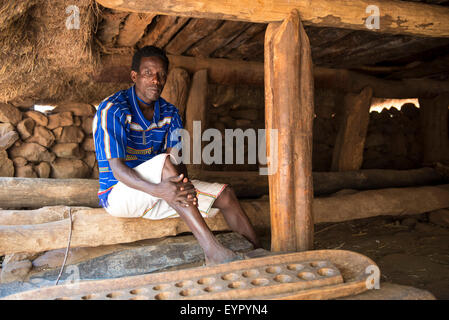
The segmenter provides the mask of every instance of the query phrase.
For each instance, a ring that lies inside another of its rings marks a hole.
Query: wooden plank
[[[272,251],[302,251],[311,249],[313,245],[312,190],[312,136],[313,114],[313,80],[312,65],[309,42],[301,23],[298,12],[294,10],[282,24],[269,24],[265,44],[265,86],[266,100],[265,109],[267,130],[274,129],[278,130],[278,141],[267,140],[267,150],[270,150],[270,145],[277,143],[277,153],[273,155],[277,162],[277,171],[269,175],[270,197],[271,227],[272,232],[271,245]]]
[[[445,92],[449,92],[449,82],[424,79],[387,80],[344,69],[336,69],[321,67],[314,67],[315,87],[324,88],[346,92],[359,93],[363,88],[368,86],[373,89],[373,96],[393,99],[416,97],[433,97]],[[192,73],[202,69],[207,69],[210,83],[235,85],[242,84],[260,86],[264,85],[264,68],[262,62],[221,59],[204,58],[169,55],[171,67],[181,67]],[[103,57],[99,70],[92,75],[93,79],[98,82],[121,82],[132,83],[129,73],[132,57],[127,55],[112,55]]]
[[[139,42],[139,47],[141,47],[149,45],[153,45],[161,48],[165,47],[173,36],[188,22],[189,18],[184,17],[168,16],[158,16],[156,22],[154,26]]]
[[[301,19],[304,25],[308,25],[370,31],[381,33],[404,34],[432,37],[449,37],[449,7],[404,1],[388,0],[358,0],[354,1],[340,0],[317,0],[312,3],[307,0],[233,0],[224,1],[220,0],[189,0],[181,1],[175,0],[157,1],[135,0],[97,0],[102,5],[109,8],[126,11],[154,13],[201,18],[268,23],[283,20],[293,9],[297,9],[301,14]],[[368,29],[364,23],[370,16],[376,14],[367,6],[376,6],[379,10],[379,28]]]
[[[173,55],[179,55],[183,54],[186,50],[197,42],[210,34],[216,30],[223,22],[218,20],[202,19],[192,19],[168,44],[165,48],[166,52]]]
[[[218,29],[201,40],[192,47],[186,52],[187,55],[203,57],[207,57],[211,55],[214,51],[225,46],[230,42],[236,37],[250,25],[250,23],[247,23],[235,21],[225,21]]]
[[[350,93],[345,96],[343,104],[343,109],[339,118],[339,127],[334,148],[331,169],[333,171],[355,171],[361,168],[363,161],[363,157],[366,135],[368,129],[369,119],[369,112],[371,104],[372,93],[372,89],[367,86],[359,95]]]
[[[125,23],[119,34],[117,41],[117,45],[123,47],[134,46],[139,40],[143,35],[147,27],[151,22],[156,15],[157,14],[151,14],[131,13],[126,19]]]

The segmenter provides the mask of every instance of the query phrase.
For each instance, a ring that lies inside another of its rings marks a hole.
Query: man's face
[[[131,77],[136,87],[136,92],[139,97],[148,103],[156,101],[160,96],[164,87],[167,78],[167,74],[163,60],[158,57],[153,56],[151,57],[142,57],[141,59],[139,72],[131,71]]]

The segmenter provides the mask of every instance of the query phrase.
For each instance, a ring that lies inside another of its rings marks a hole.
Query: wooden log
[[[181,68],[172,68],[169,72],[165,86],[161,95],[164,99],[171,103],[178,108],[181,118],[184,119],[184,115],[186,107],[187,100],[190,87],[190,77],[187,71]]]
[[[208,78],[207,70],[199,70],[193,75],[192,82],[187,102],[186,113],[185,129],[189,132],[190,138],[190,156],[188,168],[199,170],[202,166],[202,156],[201,152],[202,148],[202,132],[206,129],[207,117],[206,119],[207,111]],[[199,122],[200,127],[195,127],[194,120]],[[201,129],[199,131],[195,128]]]
[[[201,18],[255,22],[268,23],[282,20],[294,9],[299,11],[304,25],[371,31],[380,33],[403,34],[432,37],[449,37],[449,8],[437,5],[432,5],[421,3],[387,0],[359,0],[355,1],[339,0],[317,0],[311,6],[310,1],[302,0],[267,0],[263,1],[253,0],[230,0],[226,1],[218,0],[187,0],[183,1],[171,0],[161,1],[127,0],[118,1],[114,0],[97,0],[102,5],[109,8],[125,11],[142,12]],[[368,29],[365,23],[371,24],[371,16],[379,16],[379,28]],[[376,6],[379,12],[370,10],[369,6]]]
[[[424,142],[423,163],[425,165],[433,164],[437,162],[449,163],[449,146],[448,123],[449,94],[442,94],[433,99],[419,99],[420,107],[420,124]]]
[[[449,207],[449,185],[441,185],[412,188],[394,188],[364,191],[349,195],[319,198],[315,198],[313,202],[314,223],[333,222],[338,222],[384,215],[398,216],[423,213]],[[190,231],[180,218],[175,218],[159,220],[151,220],[136,218],[118,218],[110,216],[104,209],[72,208],[73,230],[71,247],[87,247],[132,242],[145,239],[156,238],[175,235]],[[0,225],[0,255],[24,252],[31,253],[63,248],[67,247],[67,239],[70,225],[70,221],[66,218],[61,220],[38,224],[30,224],[36,221],[44,221],[49,215],[42,209],[38,211],[20,212],[21,220],[13,220],[7,225]],[[258,234],[265,232],[270,229],[270,208],[269,201],[242,201],[241,204]],[[212,231],[228,231],[229,229],[221,213],[213,217],[204,219]],[[61,216],[66,217],[67,208],[59,208]],[[13,225],[18,222],[28,222],[28,225]],[[4,215],[6,211],[0,211],[0,217]],[[49,207],[47,210],[57,211]]]
[[[72,208],[73,225],[71,247],[89,247],[103,245],[132,242],[145,239],[173,236],[181,233],[190,232],[186,224],[179,218],[175,218],[159,220],[153,220],[134,218],[118,218],[111,216],[103,209]],[[62,220],[32,225],[0,225],[0,255],[18,252],[39,252],[67,247],[66,246],[71,221],[67,218]],[[262,232],[269,224],[269,215],[261,216],[264,204],[246,202],[241,204],[258,232]],[[212,231],[226,231],[230,229],[222,216],[219,212],[215,217],[205,219],[208,226]],[[68,208],[60,208],[62,216]],[[48,216],[42,210],[38,213],[42,216]],[[27,212],[19,215],[31,217]],[[266,212],[268,212],[268,207],[265,203]],[[0,211],[0,217],[5,212]],[[36,217],[29,221],[35,221]]]
[[[269,174],[271,225],[271,251],[302,251],[311,249],[313,245],[313,228],[312,205],[313,190],[312,185],[312,136],[313,114],[313,79],[311,55],[309,42],[301,23],[298,12],[294,9],[282,24],[274,23],[268,25],[265,42],[265,102],[266,130],[276,129],[278,133],[278,140],[272,140],[268,133],[267,138],[267,148],[271,153],[270,145],[277,145],[277,152],[269,155],[277,160],[276,172]],[[270,169],[275,169],[272,163]]]
[[[320,67],[314,67],[314,87],[350,93],[358,93],[369,85],[373,91],[373,96],[393,99],[417,97],[431,98],[445,92],[449,92],[449,82],[426,79],[387,80],[344,69],[335,69]],[[192,73],[202,69],[208,69],[209,79],[211,83],[234,85],[241,84],[264,86],[264,71],[263,63],[250,61],[204,58],[169,55],[171,67],[181,67]],[[94,80],[98,82],[118,82],[131,83],[129,72],[133,56],[112,55],[103,57],[99,70],[92,75]]]
[[[333,152],[332,165],[332,171],[355,171],[361,168],[363,161],[363,155],[367,130],[369,122],[369,112],[371,104],[372,93],[372,89],[367,87],[358,95],[349,93],[344,97],[343,108],[339,121],[340,123]]]
[[[114,11],[112,12],[105,12],[101,14],[103,19],[99,27],[99,30],[97,34],[99,39],[104,45],[108,45],[113,46],[115,38],[119,35],[120,30],[120,26],[125,19],[129,13],[125,12],[120,12]]]
[[[165,47],[171,38],[187,23],[189,19],[184,17],[168,16],[158,16],[155,24],[153,28],[139,41],[138,46],[141,47],[149,45],[153,45],[161,48]]]
[[[199,41],[186,52],[187,55],[195,56],[206,57],[210,56],[214,51],[225,46],[230,42],[250,25],[249,23],[240,22],[234,21],[225,21],[217,30]]]
[[[131,13],[126,19],[125,23],[118,36],[117,45],[123,47],[133,46],[137,43],[144,33],[147,27],[151,22],[156,15],[155,14],[151,14]]]
[[[183,53],[193,44],[212,33],[222,24],[222,21],[217,20],[201,19],[193,19],[169,42],[165,48],[166,52],[170,54],[176,55],[180,55]]]
[[[258,34],[265,31],[267,24],[255,24],[251,24],[246,30],[236,37],[229,43],[225,46],[215,51],[211,56],[218,58],[223,58],[227,56],[229,52],[239,47],[251,39]]]
[[[256,54],[262,51],[263,51],[263,46],[265,34],[264,30],[254,36],[253,38],[231,51],[227,56],[228,59],[238,60],[250,56],[254,58]]]
[[[41,179],[0,177],[0,208],[41,208],[47,206],[55,206],[60,205],[98,207],[99,203],[97,195],[98,187],[98,180],[90,179]],[[375,169],[341,172],[313,172],[314,196],[329,194],[344,189],[366,190],[393,187],[404,187],[441,184],[445,180],[433,168],[423,168],[410,170],[391,170]],[[268,194],[268,176],[261,176],[258,171],[223,171],[189,170],[189,176],[193,179],[230,184],[239,198],[254,198]]]

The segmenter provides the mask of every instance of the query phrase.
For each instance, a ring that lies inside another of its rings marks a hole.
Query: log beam
[[[369,110],[371,105],[372,89],[367,86],[359,95],[350,93],[345,96],[343,104],[343,109],[339,121],[339,127],[334,148],[332,162],[332,171],[355,171],[361,168],[363,161],[363,155],[367,130],[369,122]]]
[[[384,215],[398,216],[424,213],[449,207],[449,185],[441,185],[412,188],[393,188],[378,190],[363,191],[354,194],[321,198],[315,198],[313,202],[313,214],[315,223],[331,222],[338,222]],[[180,218],[153,220],[137,218],[118,218],[110,216],[104,209],[72,208],[73,222],[73,230],[71,247],[89,247],[132,242],[145,239],[156,238],[175,235],[190,231]],[[70,222],[67,218],[67,208],[44,208],[37,210],[21,210],[13,214],[8,210],[0,210],[0,217],[5,217],[1,220],[0,229],[0,255],[24,252],[31,253],[63,248],[67,247],[67,238],[69,230]],[[242,206],[258,234],[265,232],[270,229],[270,206],[268,201],[241,201]],[[207,224],[212,231],[230,231],[222,215],[218,213],[215,217],[205,219]],[[61,220],[53,220],[60,216]],[[20,216],[20,220],[15,219]]]
[[[47,206],[77,206],[98,207],[99,203],[97,195],[98,187],[98,180],[88,179],[44,179],[0,177],[0,208],[41,208]],[[364,190],[384,188],[417,186],[443,184],[444,180],[433,168],[423,168],[410,170],[392,170],[374,169],[340,172],[313,172],[313,183],[315,196],[333,193],[342,189],[349,189]],[[230,184],[239,198],[252,197],[258,197],[268,194],[268,176],[261,176],[258,171],[236,171],[232,172],[226,171],[203,171],[189,171],[189,176],[193,179]]]
[[[351,93],[358,93],[368,86],[372,88],[374,97],[393,98],[404,98],[417,97],[430,98],[449,91],[449,82],[438,81],[429,79],[386,80],[344,69],[335,69],[320,67],[314,67],[314,87],[328,89]],[[258,86],[264,86],[264,64],[259,62],[235,60],[193,57],[169,55],[170,68],[180,67],[192,74],[201,69],[207,69],[210,83],[233,85],[244,84]],[[132,56],[122,55],[110,55],[102,58],[101,66],[92,76],[96,82],[112,82],[131,83],[130,72]]]
[[[442,6],[391,0],[358,0],[354,1],[340,0],[320,0],[314,1],[312,6],[310,1],[304,0],[231,0],[226,1],[218,0],[186,0],[182,1],[174,0],[157,1],[135,0],[97,0],[102,6],[123,11],[152,13],[200,18],[267,23],[281,21],[293,10],[301,12],[301,19],[305,25],[370,31],[382,33],[403,34],[432,37],[449,37],[449,8]],[[369,10],[369,5],[378,7],[379,28],[368,29],[365,23],[370,23],[372,15],[376,15],[375,11]]]
[[[271,251],[303,251],[312,249],[313,239],[312,199],[313,195],[312,182],[312,136],[313,114],[313,79],[311,53],[309,41],[300,21],[298,12],[294,9],[283,23],[270,23],[267,28],[265,42],[265,108],[266,128],[268,132],[274,129],[278,131],[278,141],[267,135],[267,148],[271,153],[270,145],[277,145],[277,152],[270,154],[270,158],[275,158],[278,165],[268,164],[272,172],[269,177],[271,224]]]
[[[443,94],[433,99],[419,99],[420,107],[420,119],[421,133],[423,137],[424,145],[424,149],[422,163],[425,165],[430,165],[438,162],[449,163],[449,146],[448,123],[449,94]]]
[[[184,119],[184,115],[186,107],[187,100],[190,87],[190,76],[187,71],[181,68],[172,68],[169,72],[165,86],[161,95],[164,99],[178,108],[181,119]]]

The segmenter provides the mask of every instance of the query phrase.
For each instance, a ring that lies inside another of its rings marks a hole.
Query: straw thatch
[[[49,102],[71,99],[85,100],[89,93],[89,88],[94,86],[91,82],[89,75],[96,66],[98,59],[93,48],[93,36],[95,32],[98,8],[94,0],[79,0],[75,2],[68,0],[51,1],[47,0],[10,0],[3,3],[0,8],[0,45],[1,49],[0,58],[0,102],[9,102],[20,105],[24,99]],[[72,12],[66,12],[67,7],[75,4],[79,9],[80,29],[68,29],[65,24]],[[96,92],[99,88],[91,88],[92,93]]]

